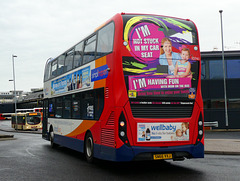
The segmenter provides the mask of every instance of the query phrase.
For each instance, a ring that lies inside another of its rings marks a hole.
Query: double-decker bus
[[[35,130],[42,129],[42,124],[41,117],[42,117],[40,112],[25,112],[23,113],[19,113],[15,114],[15,113],[11,115],[12,124],[12,128],[14,128],[18,130]]]
[[[200,54],[197,28],[191,20],[156,15],[136,14],[122,14],[117,14],[97,29],[90,35],[55,58],[47,60],[45,68],[44,85],[43,138],[51,141],[51,146],[61,145],[84,153],[88,162],[96,158],[114,161],[151,160],[167,159],[180,160],[187,158],[204,158],[203,115],[203,103],[201,94],[200,73]]]
[[[11,118],[12,113],[4,113],[0,114],[0,120],[10,120]]]
[[[5,115],[4,117],[2,113],[0,113],[0,120],[5,120],[6,119]]]

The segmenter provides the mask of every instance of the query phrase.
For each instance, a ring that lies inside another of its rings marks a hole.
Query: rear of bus
[[[117,105],[123,105],[123,109],[118,113],[119,117],[118,126],[118,134],[119,140],[116,141],[116,153],[118,161],[137,160],[153,160],[164,159],[183,160],[186,158],[204,158],[203,121],[203,104],[201,95],[200,72],[200,54],[197,29],[192,21],[168,17],[151,15],[142,15],[122,14],[122,20],[123,28],[119,35],[123,39],[117,43],[121,49],[121,53],[115,53],[119,57],[115,67],[122,67],[123,77],[115,75],[114,86],[115,101]],[[116,70],[114,74],[119,74]]]

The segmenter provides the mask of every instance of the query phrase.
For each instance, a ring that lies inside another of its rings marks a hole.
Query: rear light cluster
[[[195,144],[196,145],[202,140],[203,136],[203,120],[201,112],[198,120],[198,136],[196,141]]]
[[[119,137],[123,142],[125,144],[128,146],[130,146],[130,144],[128,140],[127,133],[127,126],[126,119],[123,113],[124,112],[122,112],[119,118]]]

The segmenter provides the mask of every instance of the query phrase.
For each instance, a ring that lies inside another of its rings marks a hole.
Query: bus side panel
[[[59,145],[69,148],[70,148],[77,151],[82,152],[83,152],[84,148],[84,141],[82,140],[73,138],[60,135],[55,134],[54,137],[54,142]]]
[[[121,147],[117,149],[115,148],[101,145],[95,144],[94,147],[94,157],[101,159],[112,161],[130,161],[134,159],[134,153],[131,147],[126,147],[128,146],[124,145]],[[101,152],[99,151],[100,149],[101,151]]]

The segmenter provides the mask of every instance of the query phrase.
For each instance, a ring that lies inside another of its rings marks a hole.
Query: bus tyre
[[[54,142],[54,135],[53,131],[50,131],[50,139],[51,147],[54,148],[56,147],[56,144]]]
[[[93,162],[94,148],[94,144],[92,136],[93,135],[89,132],[88,132],[85,138],[85,143],[84,152],[87,162],[91,163]]]

